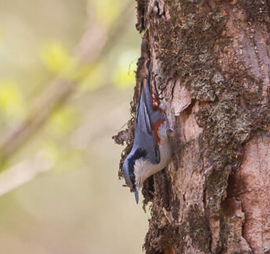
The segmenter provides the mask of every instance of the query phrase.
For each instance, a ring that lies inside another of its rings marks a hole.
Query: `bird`
[[[168,119],[165,113],[164,103],[161,102],[156,89],[153,92],[150,85],[151,79],[151,74],[149,69],[148,73],[147,82],[142,78],[139,98],[136,109],[135,133],[133,146],[130,152],[123,162],[123,173],[126,184],[132,192],[135,192],[135,198],[137,205],[139,201],[139,188],[142,187],[143,182],[152,175],[164,169],[169,163],[171,156],[171,147],[169,137],[169,133],[173,131],[170,127]]]

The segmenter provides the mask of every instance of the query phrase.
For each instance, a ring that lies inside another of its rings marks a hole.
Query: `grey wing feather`
[[[134,149],[139,148],[144,149],[147,153],[146,158],[152,163],[157,165],[160,161],[160,156],[154,133],[152,130],[152,124],[151,120],[150,115],[154,114],[148,84],[144,88],[142,84],[140,98],[137,108],[136,117],[135,138]]]

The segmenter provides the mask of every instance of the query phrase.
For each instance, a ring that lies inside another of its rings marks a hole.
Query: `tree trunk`
[[[144,247],[147,254],[164,253],[270,253],[270,108],[269,103],[270,47],[270,29],[269,1],[251,0],[207,0],[137,0],[137,29],[143,34],[142,53],[138,63],[137,80],[132,110],[134,113],[140,81],[145,74],[144,63],[150,58],[152,63],[152,76],[168,105],[167,114],[174,132],[172,143],[174,152],[170,166],[147,180],[143,186],[144,204],[151,203],[151,217]],[[130,129],[134,128],[131,120]]]

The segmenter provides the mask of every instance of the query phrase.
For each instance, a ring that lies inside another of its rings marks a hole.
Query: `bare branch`
[[[31,158],[23,161],[19,163],[5,171],[0,174],[0,196],[1,196],[18,187],[22,185],[27,182],[31,181],[34,178],[39,174],[44,173],[50,170],[53,166],[53,164],[47,161],[41,153],[39,153]]]

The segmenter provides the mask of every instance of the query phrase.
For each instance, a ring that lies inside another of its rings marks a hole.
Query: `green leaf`
[[[0,110],[5,117],[10,118],[23,118],[25,114],[25,108],[26,110],[25,104],[22,93],[15,81],[11,80],[0,80]]]
[[[119,14],[122,6],[121,5],[120,6],[121,2],[114,0],[98,0],[100,1],[95,1],[95,10],[96,18],[99,24],[104,26],[107,27],[114,21]]]
[[[75,63],[74,59],[69,55],[67,51],[61,43],[54,41],[55,42],[50,42],[46,44],[41,48],[40,52],[40,56],[44,64],[47,68],[50,71],[58,74],[69,68]]]
[[[119,58],[117,65],[116,63],[116,68],[114,73],[113,82],[116,87],[120,89],[124,89],[134,85],[135,83],[135,76],[136,64],[138,56],[137,51],[130,51],[123,53]]]

